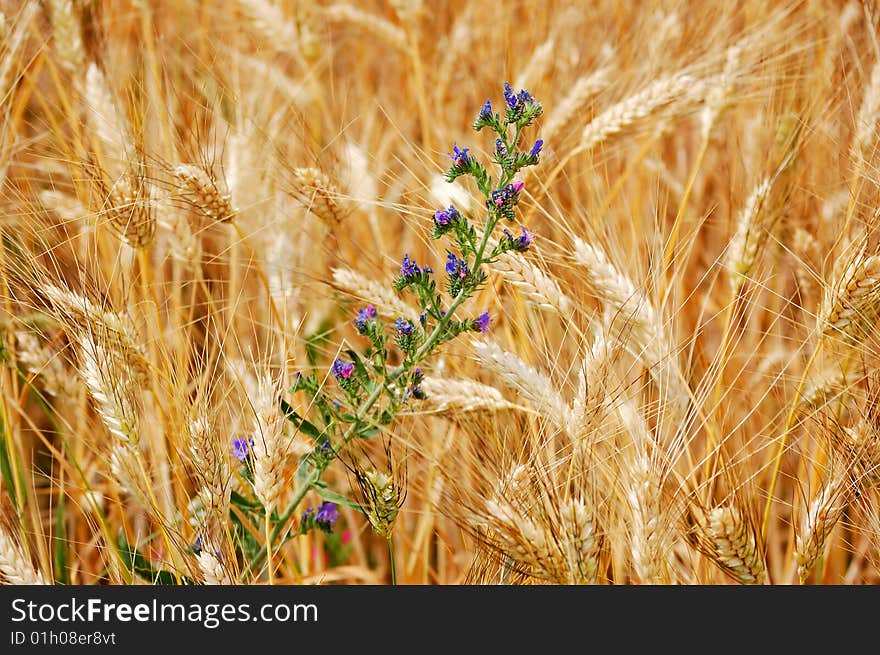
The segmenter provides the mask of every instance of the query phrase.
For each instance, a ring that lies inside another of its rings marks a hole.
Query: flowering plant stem
[[[402,363],[390,370],[386,366],[388,338],[372,304],[360,311],[354,323],[361,335],[369,338],[371,345],[362,358],[350,350],[351,363],[338,358],[330,369],[345,396],[346,404],[328,398],[315,377],[301,378],[292,391],[307,389],[322,411],[323,428],[313,425],[291,409],[287,416],[316,440],[316,451],[302,460],[297,476],[299,487],[286,508],[279,514],[265,513],[265,542],[250,559],[241,577],[246,580],[261,566],[285,531],[295,511],[311,489],[335,501],[343,501],[320,481],[324,470],[355,437],[369,439],[391,422],[409,398],[425,398],[419,384],[423,376],[418,365],[432,354],[438,344],[468,331],[487,332],[491,318],[486,311],[476,319],[462,320],[454,318],[461,305],[483,285],[487,278],[482,267],[507,251],[526,252],[533,238],[521,227],[522,235],[516,238],[504,229],[505,238],[490,247],[491,235],[502,218],[512,223],[523,183],[512,181],[519,169],[536,164],[544,141],[538,139],[528,152],[517,150],[522,130],[541,114],[542,108],[526,90],[515,92],[505,83],[506,115],[494,114],[488,100],[473,125],[475,132],[487,126],[496,133],[495,162],[500,169],[497,184],[487,173],[485,167],[469,154],[469,149],[452,146],[452,165],[445,174],[449,183],[462,176],[472,176],[486,200],[486,217],[481,233],[454,206],[435,212],[433,238],[452,235],[460,253],[448,252],[446,267],[449,306],[445,309],[430,267],[420,267],[406,254],[395,287],[397,291],[409,290],[417,295],[422,312],[419,321],[422,329],[401,316],[395,323],[397,344],[403,355]],[[391,531],[397,512],[397,492],[392,477],[378,476],[374,473],[358,476],[368,487],[368,503],[362,507],[376,531],[388,540],[392,582],[397,583]],[[329,530],[336,515],[312,515],[310,507],[294,536],[301,534],[305,525]],[[387,406],[373,409],[384,395],[388,400]],[[332,439],[342,425],[341,437]],[[345,406],[357,408],[346,413]],[[272,582],[271,564],[268,578]]]

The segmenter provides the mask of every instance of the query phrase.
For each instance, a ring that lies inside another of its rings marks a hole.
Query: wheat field
[[[880,355],[877,324],[880,313],[880,16],[870,2],[822,0],[720,3],[690,1],[422,0],[0,0],[0,580],[22,584],[874,584],[880,580]],[[482,187],[465,177],[447,182],[446,168],[505,154],[508,146],[470,129],[482,105],[517,107],[504,82],[544,108],[523,136],[533,158],[507,193],[518,198],[511,236],[487,221]],[[435,347],[408,345],[430,319],[402,281],[421,265],[470,281],[481,261],[460,259],[430,232],[446,226],[447,206],[470,218],[488,245],[513,248],[482,264],[485,276],[447,306],[465,321]],[[381,416],[353,410],[361,353],[380,325],[395,326],[397,343],[375,349],[375,393],[389,396]],[[405,394],[398,374],[417,370]]]

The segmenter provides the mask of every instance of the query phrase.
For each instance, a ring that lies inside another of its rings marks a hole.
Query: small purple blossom
[[[354,367],[353,363],[348,363],[340,359],[336,359],[333,364],[331,369],[334,376],[338,379],[349,379],[353,373]]]
[[[491,193],[491,202],[498,207],[502,207],[510,201],[510,200],[515,198],[516,194],[520,192],[524,186],[524,182],[517,180],[500,189],[493,190]]]
[[[319,507],[315,516],[315,522],[329,529],[339,517],[339,513],[336,504],[325,500]]]
[[[463,148],[461,149],[454,143],[451,158],[455,166],[462,168],[467,167],[470,162],[468,153],[470,148]]]
[[[523,108],[528,103],[534,102],[534,98],[527,90],[523,89],[517,94],[514,91],[508,82],[504,82],[504,96],[507,106],[512,110]]]
[[[527,251],[533,241],[533,237],[527,233],[525,227],[521,226],[521,236],[515,237],[506,229],[502,230],[511,245],[511,249],[516,251],[523,252]]]
[[[366,331],[368,322],[377,317],[377,310],[372,304],[368,304],[365,308],[360,309],[354,322],[358,332],[363,333]]]
[[[486,120],[492,120],[492,109],[491,100],[487,98],[487,100],[482,107],[479,113],[479,119]]]
[[[395,327],[399,336],[408,336],[412,334],[414,330],[414,325],[406,319],[401,318],[397,318],[395,322]]]
[[[489,330],[490,322],[490,316],[488,311],[484,311],[474,322],[475,325],[479,331],[484,333]]]
[[[544,142],[542,139],[538,139],[534,144],[530,150],[529,155],[536,160],[540,154],[541,151],[544,144]]]
[[[417,275],[423,271],[407,253],[404,257],[401,267],[401,275],[404,277],[411,277]]]
[[[445,209],[437,210],[434,215],[434,221],[439,226],[448,226],[460,218],[460,213],[453,205]]]
[[[508,153],[507,149],[502,139],[498,138],[495,142],[495,151],[498,155],[502,156],[506,156]]]
[[[313,507],[310,506],[305,509],[301,516],[301,523],[306,524],[310,519],[313,515],[315,511]]]
[[[247,458],[249,454],[251,446],[253,445],[253,440],[245,438],[234,438],[232,441],[232,453],[239,461],[244,462]]]
[[[503,94],[506,102],[509,108],[513,109],[517,107],[518,99],[516,94],[508,82],[505,82]]]
[[[470,271],[467,262],[456,257],[453,253],[449,253],[447,257],[446,272],[452,277],[460,279],[466,278]]]

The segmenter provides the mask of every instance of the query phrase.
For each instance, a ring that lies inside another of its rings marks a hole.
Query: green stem
[[[248,565],[242,575],[242,579],[247,579],[262,563],[268,552],[269,545],[277,540],[304,497],[320,477],[320,472],[314,470],[305,481],[284,512],[280,515],[276,524],[270,534],[268,542],[264,544]],[[470,295],[462,291],[453,300],[446,314],[442,316],[424,342],[416,351],[408,362],[400,365],[386,375],[387,379],[394,381],[427,356],[434,348],[457,309]],[[374,389],[357,410],[354,421],[346,431],[337,452],[341,450],[356,434],[356,428],[365,418],[367,414],[382,394],[386,384],[376,384]],[[487,221],[479,248],[475,254],[473,269],[476,273],[483,262],[483,257],[491,235],[497,223],[497,218],[490,213]],[[392,582],[395,578],[393,551],[392,547]],[[519,128],[517,128],[514,143],[518,140]]]
[[[393,586],[397,586],[397,580],[395,560],[394,550],[393,543],[391,536],[387,536],[387,542],[389,551],[391,582]]]

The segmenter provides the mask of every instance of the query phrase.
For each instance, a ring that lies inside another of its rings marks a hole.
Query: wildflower
[[[465,168],[469,165],[470,161],[468,153],[470,148],[464,148],[462,149],[458,148],[457,144],[454,143],[451,158],[455,166],[459,168]]]
[[[515,109],[518,104],[518,98],[516,94],[508,82],[505,81],[503,94],[508,107],[511,109]]]
[[[503,208],[508,207],[508,211],[503,212],[506,218],[513,220],[513,215],[512,210],[509,206],[518,203],[518,194],[524,188],[524,184],[521,180],[517,180],[500,189],[493,190],[491,193],[490,201],[497,208]]]
[[[232,453],[239,461],[244,462],[247,458],[249,454],[251,446],[253,445],[253,440],[245,438],[234,438],[232,442],[233,450],[232,448]]]
[[[478,318],[473,321],[472,326],[472,330],[479,331],[484,333],[489,330],[490,322],[490,316],[488,311],[484,311]]]
[[[315,522],[321,527],[327,529],[331,528],[339,516],[339,513],[336,504],[325,500],[319,507],[315,516]]]
[[[405,254],[401,267],[401,275],[405,278],[409,278],[417,276],[422,273],[429,273],[433,272],[431,268],[427,266],[423,268],[419,267],[415,261],[416,260],[411,259],[408,254]]]
[[[515,237],[505,228],[503,231],[508,241],[509,249],[519,252],[526,252],[533,241],[533,237],[527,233],[526,229],[521,225],[521,236]]]
[[[333,374],[338,380],[343,379],[348,380],[351,376],[355,366],[351,363],[347,363],[340,359],[336,359],[333,364],[331,369]]]
[[[456,257],[452,252],[447,255],[446,272],[452,277],[461,280],[465,279],[470,272],[467,262]]]
[[[424,328],[426,327],[427,317],[427,312],[424,311],[420,313],[419,317],[419,321],[422,327]]]
[[[437,226],[445,227],[450,225],[460,218],[460,213],[454,206],[450,206],[449,208],[436,211],[434,215],[434,221]]]
[[[507,155],[508,153],[507,149],[502,139],[498,138],[495,143],[495,150],[496,154],[502,157]]]
[[[544,143],[543,139],[538,139],[534,144],[530,150],[529,155],[536,163],[537,161]]]
[[[491,100],[487,99],[481,109],[479,114],[479,118],[485,121],[491,120],[493,115],[492,110]]]
[[[396,329],[399,336],[408,336],[412,334],[414,330],[414,325],[407,320],[402,318],[396,318],[395,325]]]
[[[369,321],[377,317],[377,310],[372,304],[368,304],[365,308],[360,309],[354,322],[357,330],[360,334],[366,332]]]

